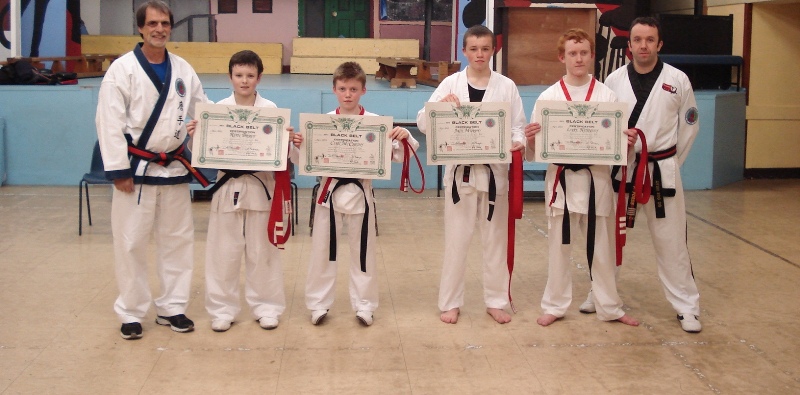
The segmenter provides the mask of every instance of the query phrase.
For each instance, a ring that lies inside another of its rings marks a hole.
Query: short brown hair
[[[138,28],[143,28],[145,24],[146,20],[146,13],[148,8],[152,8],[162,13],[169,15],[170,25],[173,26],[174,24],[174,18],[171,10],[167,4],[160,0],[150,0],[140,5],[136,12],[136,19]]]
[[[638,24],[644,25],[656,28],[658,37],[657,38],[659,42],[663,40],[661,34],[662,34],[661,29],[660,23],[658,19],[651,17],[638,17],[632,21],[629,30],[630,32],[634,26]]]
[[[336,68],[333,74],[333,82],[334,88],[337,81],[344,80],[355,79],[361,82],[362,86],[366,86],[366,74],[361,66],[357,63],[352,61],[343,63]]]
[[[565,53],[565,45],[567,41],[574,41],[581,44],[584,40],[588,41],[591,51],[594,56],[595,52],[595,42],[592,36],[583,30],[579,28],[574,28],[569,30],[565,33],[559,38],[557,50],[559,56],[563,56]]]
[[[236,65],[250,65],[256,67],[258,71],[258,75],[261,75],[264,69],[262,61],[258,54],[250,50],[243,50],[233,54],[229,62],[229,76],[233,75],[232,74],[232,68]]]
[[[462,42],[462,48],[466,48],[467,38],[471,36],[478,38],[487,36],[491,37],[492,47],[494,50],[495,46],[495,36],[493,32],[485,26],[481,25],[474,25],[467,30],[464,34]]]

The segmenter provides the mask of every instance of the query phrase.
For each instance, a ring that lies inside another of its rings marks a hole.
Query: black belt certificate
[[[478,164],[511,163],[510,149],[512,142],[511,117],[510,104],[506,102],[477,102],[461,103],[460,107],[450,102],[427,102],[425,106],[425,115],[428,127],[426,135],[428,164],[434,165],[449,164]]]
[[[346,178],[373,179],[391,180],[392,142],[388,135],[393,128],[393,118],[388,116],[376,116],[325,114],[309,114],[301,113],[299,118],[304,140],[300,148],[300,153],[298,174],[313,176],[326,176]]]
[[[198,124],[193,137],[192,166],[199,167],[221,169],[262,171],[286,171],[289,142],[289,133],[286,128],[290,119],[291,110],[285,109],[201,103],[196,106]]]
[[[627,103],[607,102],[555,101],[541,100],[536,103],[536,117],[541,125],[541,131],[535,137],[535,161],[548,163],[622,165],[627,165],[628,141],[624,132],[627,128]]]

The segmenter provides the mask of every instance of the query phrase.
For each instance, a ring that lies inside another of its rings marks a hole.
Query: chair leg
[[[373,213],[375,224],[376,237],[379,236],[378,222],[377,219],[377,207],[375,199],[374,190],[373,188],[372,192],[373,198]]]
[[[88,220],[89,226],[92,226],[92,221],[90,204],[90,200],[88,186],[88,182],[84,184],[86,194],[87,212],[88,216]]]
[[[83,235],[82,234],[82,213],[83,199],[82,195],[83,189],[83,181],[82,179],[79,183],[79,236]]]
[[[315,211],[317,196],[320,185],[318,182],[313,188],[312,190],[311,203],[310,214],[309,225],[310,231],[310,235],[313,235],[313,226]]]
[[[298,224],[297,201],[297,186],[294,182],[290,182],[290,192],[291,196],[290,197],[292,213],[290,217],[290,224],[292,221],[292,215],[294,218],[294,225]],[[291,226],[291,235],[294,236],[295,234],[295,226]]]

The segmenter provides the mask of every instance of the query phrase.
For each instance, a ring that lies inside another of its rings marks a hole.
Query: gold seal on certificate
[[[541,132],[535,135],[535,161],[551,163],[623,165],[627,164],[627,135],[623,134],[627,127],[628,117],[626,113],[627,107],[626,103],[607,102],[552,101],[541,100],[536,103],[537,117],[541,126]]]
[[[289,133],[285,128],[290,117],[290,109],[285,109],[201,103],[196,106],[198,124],[193,139],[192,165],[196,167],[236,170],[271,171],[281,171],[287,168]]]
[[[463,103],[459,106],[449,102],[427,102],[425,106],[425,113],[429,127],[426,135],[428,163],[433,165],[448,164],[477,164],[510,163],[511,133],[510,104],[503,102],[477,102]]]
[[[300,122],[304,139],[300,152],[298,175],[302,175],[391,180],[392,143],[388,136],[392,129],[392,117],[327,114],[300,114]]]

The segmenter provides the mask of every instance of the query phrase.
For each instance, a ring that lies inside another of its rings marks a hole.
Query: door
[[[325,37],[365,38],[369,37],[369,0],[334,0],[325,2]]]

